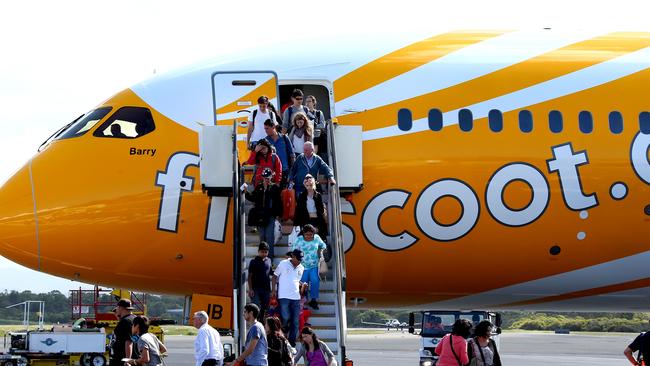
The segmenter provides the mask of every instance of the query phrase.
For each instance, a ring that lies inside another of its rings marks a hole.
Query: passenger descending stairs
[[[347,324],[345,302],[345,260],[343,250],[343,240],[341,216],[341,198],[337,185],[328,185],[323,198],[327,205],[328,219],[328,246],[332,251],[328,264],[329,271],[321,276],[319,299],[319,310],[309,309],[313,312],[308,321],[320,339],[327,344],[336,356],[339,365],[345,365],[345,342],[347,330]],[[245,303],[249,301],[247,279],[249,262],[257,255],[258,247],[260,240],[258,233],[253,233],[253,228],[248,226],[246,213],[251,209],[252,203],[241,194],[238,201],[240,246],[241,258],[239,265],[241,269],[239,299],[241,309]],[[284,226],[282,239],[274,247],[273,269],[277,267],[281,260],[286,259],[286,255],[289,250],[287,233],[290,232],[291,226]],[[329,122],[328,127],[329,165],[335,167],[335,146],[332,138],[334,126]],[[241,169],[238,175],[239,181],[238,187],[244,182],[245,172]],[[239,341],[243,346],[245,338],[245,331],[242,327],[239,336]],[[244,322],[240,313],[239,323]],[[336,169],[334,173],[336,179]]]
[[[312,314],[308,321],[312,326],[321,340],[327,343],[330,348],[336,353],[338,348],[336,329],[335,295],[332,277],[331,265],[328,263],[330,270],[321,280],[319,300],[319,310],[314,310],[310,308]],[[246,250],[244,260],[242,267],[245,272],[244,278],[247,278],[249,261],[257,255],[258,247],[260,241],[258,233],[251,233],[252,228],[246,225]],[[273,268],[276,268],[280,261],[287,258],[286,253],[291,250],[288,245],[288,235],[283,235],[282,240],[274,246],[275,257],[273,260]],[[249,202],[246,206],[246,213],[252,206]],[[246,284],[245,293],[249,292]],[[290,231],[290,227],[285,231]]]

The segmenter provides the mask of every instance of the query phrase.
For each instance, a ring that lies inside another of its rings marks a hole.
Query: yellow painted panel
[[[230,329],[232,328],[233,311],[232,304],[232,298],[228,297],[204,295],[202,294],[192,294],[192,303],[191,310],[192,314],[199,311],[206,311],[209,318],[209,324],[213,327],[217,328]]]

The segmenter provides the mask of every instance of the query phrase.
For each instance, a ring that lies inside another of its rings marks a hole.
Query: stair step
[[[251,233],[247,230],[245,240],[247,248],[248,246],[253,247],[257,250],[258,244],[259,246],[260,238],[259,233]],[[288,237],[287,235],[283,235],[281,239],[274,244],[276,244],[283,245],[287,245],[288,247]]]
[[[335,313],[335,307],[332,303],[331,305],[327,304],[319,304],[319,310],[314,310],[310,308],[312,312],[312,314],[329,314],[334,315]]]
[[[336,339],[337,338],[331,339],[327,339],[323,340],[319,335],[319,339],[326,343],[332,352],[336,355],[338,355],[338,343]]]
[[[334,304],[336,297],[334,292],[326,291],[322,291],[322,288],[319,294],[319,303],[329,303]]]
[[[334,329],[317,329],[316,332],[319,338],[323,339],[331,339],[336,342],[337,331]]]
[[[308,318],[308,323],[310,323],[313,327],[317,328],[321,327],[325,327],[336,324],[336,320],[335,317],[324,317],[326,316],[320,317],[312,316]]]

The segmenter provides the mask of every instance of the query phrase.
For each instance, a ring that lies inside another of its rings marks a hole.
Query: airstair
[[[260,238],[247,223],[247,214],[252,206],[239,188],[244,183],[248,183],[246,171],[240,164],[249,154],[240,141],[242,129],[236,117],[229,126],[227,120],[233,117],[228,113],[233,106],[242,110],[236,112],[248,112],[257,107],[252,96],[266,94],[275,105],[279,105],[277,75],[271,71],[249,71],[245,72],[217,72],[212,75],[215,125],[202,126],[200,133],[200,174],[204,191],[214,199],[220,197],[232,197],[232,220],[226,225],[233,225],[233,325],[236,350],[241,350],[245,342],[246,328],[243,316],[243,307],[249,301],[247,284],[248,264],[257,254]],[[346,307],[345,247],[341,216],[342,192],[357,191],[362,188],[362,126],[342,126],[331,120],[326,123],[327,148],[326,161],[333,170],[336,184],[328,184],[322,194],[327,207],[328,221],[328,232],[319,234],[327,237],[328,249],[328,271],[322,275],[318,310],[310,309],[312,314],[307,321],[320,337],[337,356],[338,365],[346,365],[346,336],[347,330]],[[275,243],[273,264],[274,269],[290,250],[286,232],[280,241]],[[292,227],[290,223],[286,223],[285,231]],[[337,161],[337,155],[346,157]]]
[[[328,271],[321,275],[321,281],[318,310],[311,309],[311,315],[307,321],[319,336],[337,356],[338,365],[345,365],[347,324],[346,313],[346,281],[344,247],[341,214],[341,188],[349,187],[349,183],[342,187],[339,183],[350,179],[340,175],[340,171],[353,170],[357,177],[352,179],[356,189],[360,187],[360,175],[361,156],[356,159],[348,159],[349,141],[344,141],[353,136],[358,146],[357,154],[360,154],[361,130],[360,126],[339,126],[329,120],[326,127],[328,146],[327,153],[328,163],[333,169],[337,184],[328,184],[323,191],[323,197],[327,207],[328,219],[328,233],[326,233],[329,252],[327,256]],[[209,195],[222,195],[235,192],[233,199],[234,217],[233,221],[235,237],[234,250],[234,321],[236,349],[240,349],[245,342],[245,323],[241,309],[249,301],[247,280],[249,263],[257,254],[260,239],[254,228],[247,226],[247,214],[252,206],[239,188],[243,183],[249,183],[251,169],[239,165],[239,154],[247,154],[248,151],[238,151],[233,132],[237,126],[228,129],[223,126],[206,126],[203,130],[203,140],[208,139],[224,143],[232,137],[232,155],[224,156],[225,149],[221,148],[221,153],[212,150],[203,142],[201,164],[211,164],[215,161],[222,166],[236,166],[230,185],[222,173],[214,179],[221,180],[221,187],[204,187]],[[282,227],[285,233],[280,241],[275,243],[273,265],[274,269],[290,250],[287,233],[292,227],[290,221]],[[337,140],[343,140],[346,162],[342,163],[336,161]],[[210,136],[212,129],[221,129],[217,136]],[[350,167],[350,161],[358,160],[355,167]],[[209,169],[205,166],[201,166],[202,172]],[[214,172],[218,168],[209,168]]]
[[[327,344],[337,357],[339,365],[344,365],[347,327],[345,292],[345,270],[341,221],[341,207],[339,189],[337,185],[327,184],[327,188],[322,194],[327,207],[328,217],[328,228],[327,239],[328,247],[331,251],[328,256],[328,272],[321,275],[321,280],[318,311],[310,308],[311,315],[307,321],[315,331],[319,338]],[[253,228],[246,225],[247,221],[246,214],[252,205],[241,194],[238,201],[241,245],[241,251],[240,304],[250,300],[245,297],[248,292],[247,284],[248,264],[257,254],[260,239],[257,233],[252,233]],[[288,235],[284,234],[279,242],[275,243],[273,265],[274,269],[286,257],[285,255],[290,249],[288,242]],[[336,154],[334,131],[335,127],[332,123],[328,123],[328,156],[329,160],[328,165],[336,166],[335,158]],[[245,174],[239,174],[239,184],[244,183]],[[283,226],[284,232],[289,232],[291,224]],[[335,168],[335,179],[337,178]]]

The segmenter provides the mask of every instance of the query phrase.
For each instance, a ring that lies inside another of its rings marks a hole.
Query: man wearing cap
[[[195,340],[195,357],[196,361],[195,366],[221,366],[223,363],[223,348],[218,331],[208,324],[208,314],[204,311],[199,311],[194,313],[193,322],[194,327],[198,329],[198,333]]]
[[[274,253],[276,218],[282,215],[283,206],[282,205],[280,188],[273,181],[274,172],[269,168],[264,168],[261,175],[263,180],[257,185],[252,193],[245,193],[247,199],[253,202],[255,206],[248,212],[248,225],[257,227],[261,241],[265,241],[269,247],[269,256],[272,260]]]
[[[133,343],[131,338],[132,334],[132,324],[135,317],[132,313],[133,308],[130,299],[120,299],[113,310],[119,320],[117,325],[113,331],[112,355],[111,355],[110,366],[124,366],[123,358],[135,358],[133,354]]]
[[[301,262],[303,258],[303,253],[301,249],[296,249],[286,254],[291,257],[280,262],[273,275],[272,288],[272,297],[277,297],[279,304],[280,304],[283,327],[289,327],[289,334],[288,338],[291,344],[295,347],[296,338],[298,334],[299,319],[300,313],[300,292],[302,284],[301,280],[304,270]]]
[[[248,273],[248,290],[251,302],[259,306],[258,319],[262,322],[269,306],[271,287],[271,276],[272,264],[270,258],[268,258],[269,250],[269,245],[263,241],[258,245],[258,255],[250,261]]]

